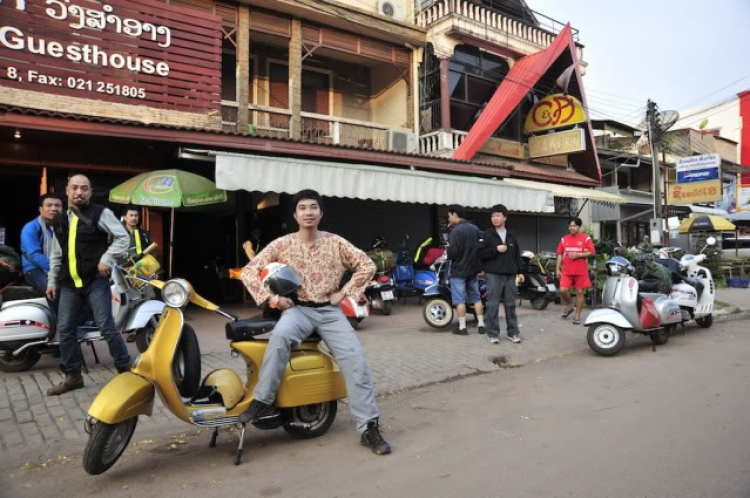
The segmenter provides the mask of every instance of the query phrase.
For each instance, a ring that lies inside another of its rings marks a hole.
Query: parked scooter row
[[[677,275],[681,281],[673,283],[670,295],[663,294],[639,292],[640,282],[633,277],[634,269],[627,259],[617,256],[607,261],[606,265],[609,276],[603,290],[602,309],[595,310],[588,315],[584,324],[589,327],[587,338],[590,347],[599,354],[605,356],[615,355],[624,347],[626,331],[648,335],[655,346],[667,343],[678,324],[684,326],[687,321],[694,320],[702,327],[710,327],[713,321],[713,309],[715,297],[715,288],[710,269],[699,265],[706,257],[703,253],[696,255],[684,255],[679,263],[680,270]],[[707,247],[716,244],[716,238],[709,237]]]
[[[56,316],[50,307],[46,297],[37,293],[31,287],[17,286],[5,290],[0,311],[0,370],[10,372],[30,370],[44,354],[59,354],[60,337],[56,329]],[[136,275],[153,275],[159,271],[158,262],[149,254],[157,245],[153,244],[132,261],[129,269],[117,266],[112,271],[112,309],[116,327],[121,333],[134,334],[137,347],[142,352],[147,349],[164,307],[163,301],[148,299],[147,286],[134,285]],[[93,343],[105,339],[95,326],[80,326],[77,331],[79,342],[91,344],[98,363]]]

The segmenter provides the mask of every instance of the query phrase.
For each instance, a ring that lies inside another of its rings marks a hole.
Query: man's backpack
[[[0,291],[20,278],[22,273],[22,266],[21,259],[17,252],[12,247],[5,245],[0,245]]]

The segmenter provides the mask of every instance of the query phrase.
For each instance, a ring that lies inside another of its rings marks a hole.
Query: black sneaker
[[[466,336],[468,333],[467,328],[463,328],[463,330],[457,323],[453,328],[452,333],[458,335]]]
[[[478,329],[478,334],[485,334],[486,332],[485,327],[483,326],[479,326]]]
[[[276,409],[272,406],[256,400],[253,400],[246,411],[239,415],[238,420],[242,423],[254,423],[261,419],[273,416],[276,414]]]
[[[379,430],[378,420],[368,422],[366,431],[361,436],[360,444],[369,448],[377,455],[391,454],[391,447],[383,438]]]
[[[119,374],[125,373],[131,371],[133,363],[133,359],[129,359],[127,363],[121,365],[117,365],[115,366],[118,373]]]

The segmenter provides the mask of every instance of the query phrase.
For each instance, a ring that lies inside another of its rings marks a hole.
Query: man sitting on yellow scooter
[[[268,300],[269,306],[282,310],[281,318],[274,328],[263,362],[250,406],[238,419],[244,423],[256,422],[275,413],[273,405],[282,376],[290,357],[292,349],[316,330],[330,349],[344,376],[350,401],[349,406],[361,436],[360,443],[379,455],[391,453],[391,448],[379,432],[379,414],[372,382],[360,342],[338,304],[346,297],[359,298],[377,270],[368,256],[340,236],[317,230],[323,214],[322,198],[315,190],[302,190],[293,197],[294,217],[300,227],[297,232],[274,240],[243,269],[242,281],[259,306]],[[301,283],[296,300],[271,294],[261,281],[260,273],[263,268],[274,262],[285,264],[293,268]],[[339,282],[349,268],[355,271],[350,281],[339,291]]]

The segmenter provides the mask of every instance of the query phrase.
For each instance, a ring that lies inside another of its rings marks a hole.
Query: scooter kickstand
[[[236,455],[235,461],[235,465],[239,465],[242,461],[243,449],[245,430],[247,426],[243,422],[239,437],[239,444]]]
[[[653,332],[649,334],[652,341],[652,352],[656,352],[656,334]]]
[[[681,321],[682,336],[686,335],[685,324],[684,320],[682,323]]]
[[[214,431],[211,437],[211,439],[209,445],[210,448],[214,448],[216,446],[216,442],[218,435],[219,427],[217,426]]]

